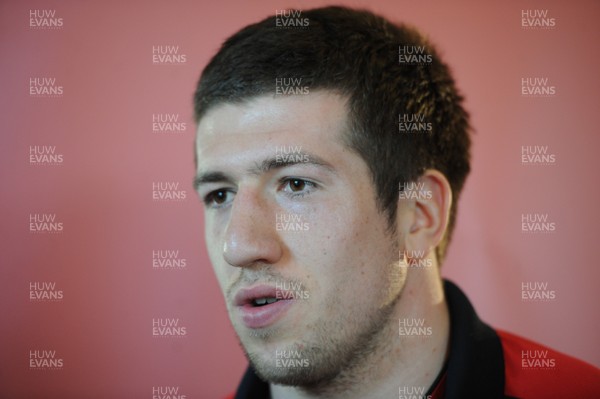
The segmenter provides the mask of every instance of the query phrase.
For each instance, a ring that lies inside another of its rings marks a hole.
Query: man
[[[553,364],[541,364],[535,371],[522,368],[522,352],[547,349],[511,334],[492,329],[480,321],[463,293],[454,285],[441,279],[439,272],[456,218],[456,205],[469,169],[469,121],[449,71],[432,46],[414,29],[395,25],[374,14],[335,6],[307,11],[281,13],[243,29],[229,38],[204,70],[195,94],[197,190],[205,204],[205,231],[207,247],[234,328],[251,364],[235,394],[235,398],[415,398],[590,397],[600,394],[600,373],[595,367],[550,350]]]

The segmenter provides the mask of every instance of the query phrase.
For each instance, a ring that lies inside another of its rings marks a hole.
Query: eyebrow
[[[267,173],[271,171],[297,165],[311,165],[326,169],[336,174],[334,167],[329,163],[320,157],[306,152],[300,152],[298,153],[288,154],[283,158],[276,156],[265,159],[261,162],[257,162],[254,167],[249,168],[246,172],[253,175],[258,175]],[[209,171],[195,176],[193,184],[196,190],[201,184],[216,183],[221,183],[234,184],[234,180],[231,176],[219,171]]]

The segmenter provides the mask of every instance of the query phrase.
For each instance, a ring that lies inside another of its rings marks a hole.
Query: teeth
[[[261,306],[267,304],[271,304],[277,301],[277,299],[275,298],[269,297],[271,298],[260,298],[254,299],[253,303],[256,305]]]

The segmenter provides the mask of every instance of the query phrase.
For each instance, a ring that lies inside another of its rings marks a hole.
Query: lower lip
[[[274,323],[283,316],[293,302],[292,300],[280,300],[271,304],[260,306],[253,306],[249,304],[238,307],[243,323],[249,328],[256,329],[266,327]]]

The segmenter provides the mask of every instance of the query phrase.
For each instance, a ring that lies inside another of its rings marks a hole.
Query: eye
[[[288,184],[292,192],[298,192],[303,191],[306,186],[306,181],[299,179],[291,179]]]
[[[226,204],[232,200],[233,192],[229,190],[221,189],[210,192],[204,198],[204,202],[206,206],[217,208]]]
[[[304,179],[296,178],[286,178],[281,181],[283,185],[282,189],[285,193],[292,197],[308,195],[317,187],[316,183]]]

